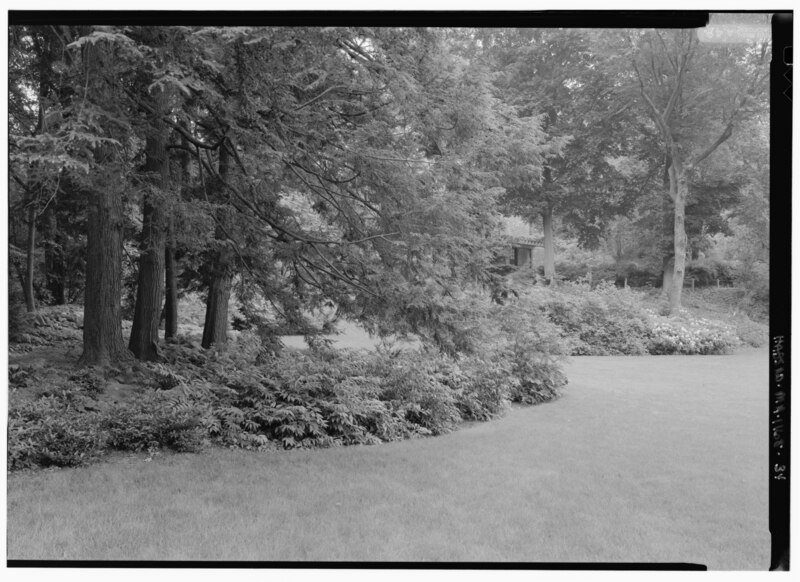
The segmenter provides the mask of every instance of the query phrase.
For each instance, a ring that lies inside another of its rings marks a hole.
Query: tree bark
[[[154,202],[148,194],[144,204],[142,243],[142,250],[139,263],[136,299],[133,322],[129,344],[129,348],[136,358],[147,361],[153,361],[159,359],[158,344],[158,331],[161,312],[164,282],[164,257],[165,235],[163,225],[163,213],[159,202]]]
[[[177,334],[178,297],[177,278],[175,259],[175,244],[174,221],[172,216],[168,217],[167,234],[167,243],[165,249],[165,282],[166,294],[164,312],[165,310],[165,339],[174,338]]]
[[[179,304],[177,282],[177,267],[175,258],[177,246],[174,217],[174,205],[172,210],[169,214],[167,226],[167,240],[165,250],[165,278],[166,295],[164,308],[165,328],[165,339],[177,337],[178,315],[178,308]],[[188,153],[183,149],[177,156],[179,163],[179,168],[174,180],[177,184],[179,197],[182,197],[185,190],[189,185],[190,175],[189,171],[190,159]],[[181,135],[181,143],[185,148],[189,148],[189,141]]]
[[[662,296],[669,298],[671,295],[672,284],[674,273],[674,264],[673,255],[671,254],[663,259],[662,268]]]
[[[226,245],[227,237],[225,233],[228,229],[230,221],[227,208],[221,207],[217,213],[217,225],[215,229],[215,239],[222,247],[214,253],[211,262],[209,285],[203,336],[201,346],[207,349],[213,345],[218,346],[224,346],[227,342],[228,311],[233,275],[232,269],[233,263],[232,250]],[[224,181],[229,173],[229,162],[227,150],[222,146],[219,156],[219,174]],[[221,191],[223,185],[219,184],[216,190]]]
[[[120,191],[124,182],[122,175],[112,163],[100,170],[96,182],[100,188],[90,194],[88,209],[88,226],[83,351],[79,361],[79,365],[100,366],[111,364],[131,358],[123,340],[121,322],[121,298],[122,280],[121,276],[123,211]]]
[[[26,262],[26,269],[23,289],[27,312],[34,312],[36,308],[34,290],[35,260],[36,215],[36,205],[32,200],[28,207],[27,218]]]
[[[53,300],[53,304],[62,305],[66,303],[65,275],[66,271],[64,260],[64,237],[59,229],[57,211],[57,200],[54,200],[46,211],[45,218],[45,231],[42,235],[49,241],[44,246],[45,259],[44,264],[44,274],[48,290]]]
[[[207,349],[213,346],[224,346],[227,342],[228,310],[231,288],[232,276],[229,270],[229,263],[223,256],[226,251],[220,251],[215,267],[220,270],[214,274],[209,286],[202,347]]]
[[[553,206],[549,203],[542,215],[543,221],[544,245],[544,275],[549,284],[553,283],[555,277],[554,252],[553,217]]]
[[[669,304],[672,315],[680,310],[685,273],[687,240],[685,229],[685,209],[688,192],[688,182],[686,174],[679,166],[671,175],[670,179],[675,181],[674,231],[674,269]]]
[[[152,189],[145,194],[144,201],[141,251],[138,273],[137,292],[129,348],[136,358],[147,361],[153,361],[159,359],[158,342],[158,334],[165,283],[165,248],[166,242],[164,200],[169,183],[169,165],[166,146],[167,136],[166,125],[159,120],[160,115],[156,115],[152,121],[154,128],[153,134],[147,137],[145,147],[145,172],[151,177]],[[156,111],[160,113],[164,111],[166,102],[164,94],[156,95]]]
[[[103,366],[130,359],[130,354],[126,349],[122,336],[121,315],[123,216],[122,192],[125,186],[123,167],[113,146],[101,145],[94,148],[95,168],[92,176],[92,186],[89,195],[87,218],[87,246],[83,352],[79,360],[79,365]],[[95,103],[107,103],[114,98],[97,73],[104,65],[99,61],[102,56],[101,51],[92,45],[82,47],[82,55],[87,92]]]

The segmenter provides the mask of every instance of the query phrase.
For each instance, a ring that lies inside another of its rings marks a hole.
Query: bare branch
[[[664,52],[668,59],[671,65],[673,70],[677,73],[678,69],[678,66],[676,62],[669,53],[669,51],[658,29],[656,28],[655,33],[661,44],[663,48]]]
[[[716,140],[711,144],[692,161],[688,164],[688,168],[692,168],[708,157],[723,143],[732,135],[734,121],[731,119]]]
[[[666,107],[662,115],[665,123],[669,121],[682,89],[684,75],[688,61],[688,55],[681,55],[679,58],[679,64],[676,75],[675,85],[669,99]]]
[[[634,58],[633,58],[632,63],[640,85],[640,92],[643,98],[649,107],[653,118],[665,138],[670,135],[667,127],[657,107],[648,94],[646,93],[639,69]]]
[[[189,142],[199,148],[210,150],[215,150],[219,148],[226,138],[228,128],[224,127],[223,135],[215,144],[209,144],[204,142],[191,135],[184,127],[172,120],[169,115],[161,115],[159,119],[177,131]],[[136,95],[123,86],[119,86],[128,96],[132,102],[151,115],[157,115],[154,109],[144,102],[138,99]],[[106,77],[105,82],[112,84]]]
[[[10,170],[9,172],[13,179],[24,189],[26,193],[31,194],[32,192],[28,185],[16,175],[16,173]]]
[[[344,89],[347,87],[341,85],[337,85],[330,87],[315,97],[296,107],[293,111],[298,111],[312,104],[327,94],[335,90]]]

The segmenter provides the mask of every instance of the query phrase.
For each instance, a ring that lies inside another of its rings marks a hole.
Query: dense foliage
[[[128,348],[138,360],[158,360],[159,320],[166,319],[165,336],[174,338],[179,296],[197,290],[207,295],[203,347],[226,343],[231,294],[272,303],[287,327],[304,328],[304,314],[328,302],[373,329],[408,328],[452,354],[461,349],[453,323],[459,311],[452,289],[499,284],[488,268],[503,246],[497,210],[513,211],[532,221],[543,216],[546,277],[554,278],[554,230],[560,223],[584,248],[617,239],[616,273],[633,274],[630,265],[667,277],[674,253],[669,173],[678,166],[669,144],[679,137],[696,150],[703,165],[686,169],[685,221],[690,259],[700,260],[715,232],[738,236],[736,279],[762,295],[765,254],[744,250],[768,236],[764,213],[768,170],[763,92],[769,43],[720,48],[700,42],[696,32],[647,30],[456,29],[336,27],[78,26],[57,24],[9,27],[10,233],[12,294],[32,312],[38,304],[87,299],[83,364],[112,364],[129,356],[120,330],[120,301],[133,322]],[[676,115],[661,123],[650,104]]]
[[[462,422],[492,419],[511,402],[532,404],[555,399],[566,382],[558,360],[563,354],[722,354],[742,342],[758,346],[764,330],[743,316],[734,326],[691,317],[678,309],[684,275],[703,287],[724,281],[746,290],[735,308],[765,306],[768,292],[768,119],[762,96],[770,53],[767,41],[728,48],[702,45],[697,31],[403,28],[252,26],[100,26],[57,23],[9,26],[9,332],[19,351],[72,342],[69,357],[90,370],[59,379],[36,367],[10,369],[9,462],[11,468],[79,465],[109,451],[195,450],[209,442],[252,449],[366,444],[447,432]],[[547,290],[508,276],[501,212],[518,214],[532,224],[541,216]],[[412,352],[385,346],[375,354],[333,351],[323,334],[341,316],[382,337],[414,335],[422,349]],[[191,296],[203,298],[200,341],[178,327],[179,304]],[[656,280],[673,300],[654,308],[624,286]],[[305,332],[311,347],[307,353],[281,350],[279,334]],[[52,316],[42,305],[83,304]],[[320,326],[313,319],[327,310],[335,315]]]
[[[9,415],[9,465],[11,469],[39,466],[67,466],[84,464],[110,451],[196,450],[209,442],[251,449],[320,447],[375,443],[448,432],[464,421],[485,421],[502,413],[510,402],[529,404],[556,399],[566,381],[551,347],[557,344],[553,337],[535,327],[509,336],[503,329],[519,325],[518,315],[498,306],[493,314],[500,323],[486,332],[494,339],[480,357],[453,359],[435,351],[405,351],[387,345],[373,353],[331,350],[321,341],[309,352],[284,350],[277,354],[267,350],[254,334],[242,334],[233,351],[211,352],[188,340],[168,345],[164,351],[165,364],[136,365],[135,384],[128,397],[109,398],[114,383],[96,372],[77,373],[62,381],[45,370],[15,366],[11,373],[12,403]],[[17,396],[18,389],[29,397]]]
[[[558,333],[571,355],[658,355],[669,354],[702,355],[729,353],[742,344],[757,346],[764,345],[766,328],[742,316],[732,322],[694,316],[686,310],[667,318],[668,307],[664,301],[630,289],[618,288],[608,281],[592,286],[584,283],[562,284],[557,288],[534,288],[522,294],[519,300],[530,311],[537,311],[545,316],[547,320],[556,326]]]

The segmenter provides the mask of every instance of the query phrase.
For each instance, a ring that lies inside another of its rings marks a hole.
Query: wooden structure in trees
[[[505,234],[509,245],[509,251],[505,258],[505,263],[521,267],[531,268],[543,263],[543,257],[535,257],[542,253],[535,250],[544,248],[543,237],[535,232],[532,224],[519,217],[504,217]]]

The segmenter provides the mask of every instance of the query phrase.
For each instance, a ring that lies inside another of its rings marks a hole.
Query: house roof
[[[510,216],[508,217],[503,217],[506,237],[513,246],[538,247],[543,245],[543,237],[536,232],[527,221],[520,217],[516,216]]]

